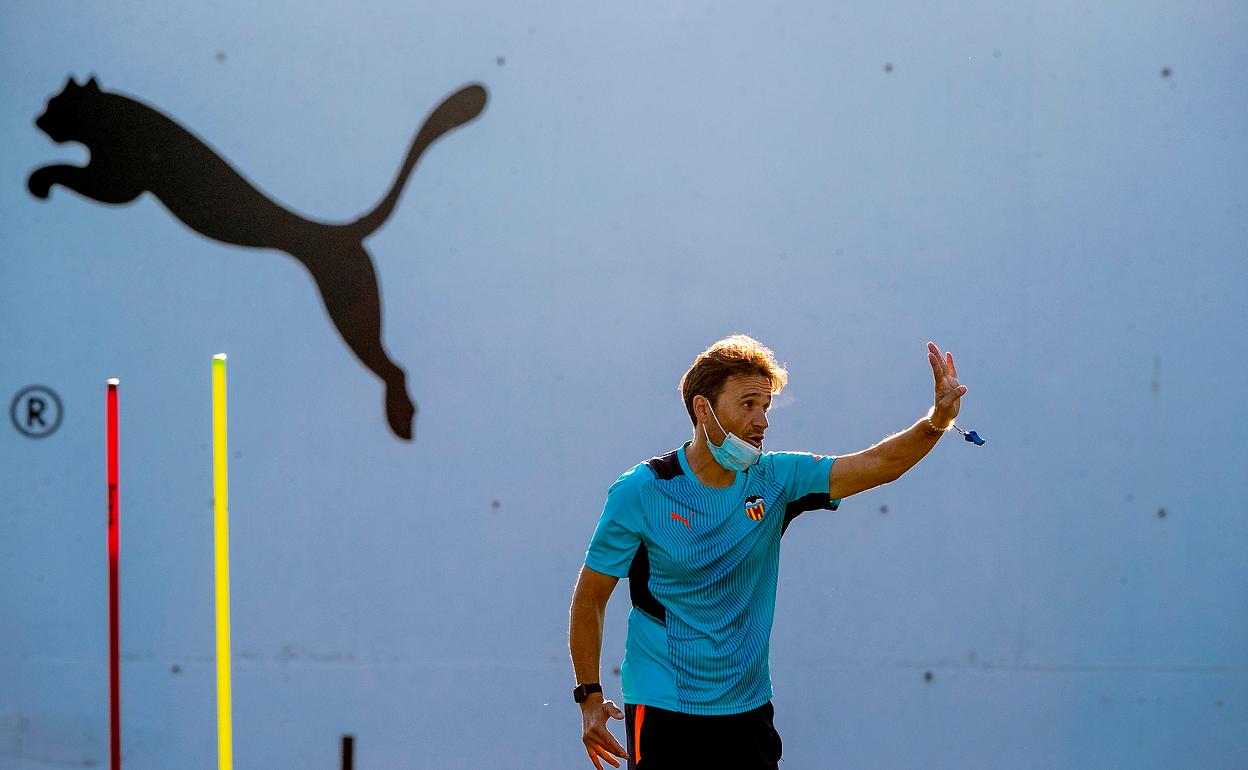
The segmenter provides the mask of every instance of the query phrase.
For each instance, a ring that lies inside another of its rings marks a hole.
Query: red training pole
[[[107,385],[107,451],[108,517],[109,595],[110,727],[110,770],[121,770],[120,755],[119,628],[119,599],[118,576],[119,548],[119,478],[118,379],[109,379]]]

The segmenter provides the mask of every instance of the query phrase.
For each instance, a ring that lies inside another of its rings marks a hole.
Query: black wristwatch
[[[579,704],[586,700],[589,695],[593,693],[602,693],[602,686],[598,683],[579,684],[572,692],[575,702]]]

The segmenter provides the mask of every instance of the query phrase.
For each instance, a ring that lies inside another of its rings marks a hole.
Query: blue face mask
[[[761,450],[743,439],[723,429],[712,407],[711,413],[721,431],[725,433],[725,439],[719,447],[711,442],[704,426],[704,435],[706,439],[707,446],[715,460],[724,468],[731,471],[744,471],[758,462],[761,456]]]

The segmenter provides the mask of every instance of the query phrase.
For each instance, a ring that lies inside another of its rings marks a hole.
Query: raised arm
[[[570,612],[569,631],[569,649],[577,684],[600,683],[600,656],[606,606],[619,578],[600,573],[583,565],[575,588]],[[600,756],[616,768],[620,764],[612,755],[627,759],[627,753],[607,728],[608,718],[623,719],[624,715],[613,702],[605,700],[603,693],[592,693],[580,705],[583,721],[583,740],[587,752],[595,767],[601,770]]]
[[[956,417],[960,408],[960,399],[969,389],[959,383],[951,351],[942,353],[934,343],[928,342],[928,358],[934,377],[934,404],[926,416],[908,428],[887,438],[866,450],[837,458],[829,474],[830,499],[843,498],[896,480],[922,459],[935,445]]]

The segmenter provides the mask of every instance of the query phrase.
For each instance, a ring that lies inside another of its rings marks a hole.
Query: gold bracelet
[[[925,418],[926,425],[924,429],[927,435],[939,437],[948,430],[948,428],[942,429],[938,428],[931,418],[931,412]]]

